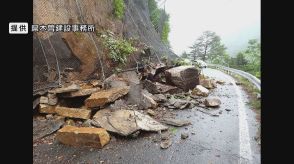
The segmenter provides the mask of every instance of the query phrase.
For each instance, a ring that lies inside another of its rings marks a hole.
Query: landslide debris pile
[[[40,92],[34,96],[33,103],[34,116],[33,119],[33,140],[36,145],[43,138],[53,133],[57,141],[63,144],[75,146],[88,146],[100,148],[107,144],[114,135],[129,137],[138,137],[141,131],[152,132],[157,132],[162,135],[160,147],[164,149],[171,145],[171,139],[170,126],[177,127],[192,125],[189,120],[176,119],[170,112],[172,111],[183,110],[196,107],[202,108],[201,112],[208,113],[209,108],[213,108],[218,107],[221,103],[219,99],[215,97],[209,97],[210,92],[216,87],[219,82],[200,75],[197,69],[192,66],[182,66],[171,68],[164,65],[158,65],[154,64],[146,67],[140,71],[128,71],[115,74],[108,77],[103,81],[97,79],[93,79],[89,81],[81,81],[77,80],[66,83],[60,87],[49,90],[45,92]],[[182,134],[182,139],[188,138],[188,134]]]

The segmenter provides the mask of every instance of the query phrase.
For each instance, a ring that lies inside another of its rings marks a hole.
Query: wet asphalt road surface
[[[130,163],[163,164],[167,163],[204,164],[230,164],[245,163],[260,164],[260,147],[254,139],[257,134],[259,123],[256,119],[256,114],[249,107],[246,103],[248,99],[244,91],[241,90],[241,86],[228,85],[234,79],[220,71],[208,68],[204,70],[204,75],[214,78],[217,80],[223,80],[227,84],[220,85],[211,92],[209,96],[218,96],[222,103],[220,107],[209,112],[220,114],[217,118],[201,112],[196,109],[197,108],[171,111],[176,114],[176,118],[189,120],[193,125],[173,128],[172,145],[167,149],[160,149],[160,133],[141,132],[137,138],[123,138],[118,136],[112,137],[111,142],[102,149],[89,148],[85,147],[72,147],[60,144],[55,140],[53,135],[44,138],[45,142],[33,146],[33,162],[36,163],[113,163]],[[186,139],[181,139],[181,133],[187,132],[190,136]],[[240,113],[240,103],[243,108]],[[242,102],[239,102],[241,94]],[[246,128],[242,125],[246,123]],[[238,89],[240,94],[235,91]]]

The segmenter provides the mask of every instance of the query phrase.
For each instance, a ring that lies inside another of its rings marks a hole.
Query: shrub
[[[123,17],[125,8],[125,5],[123,0],[115,0],[113,1],[114,5],[114,14],[116,18],[121,19]]]
[[[120,63],[125,64],[127,60],[127,56],[128,56],[135,51],[136,51],[136,48],[132,46],[132,45],[128,40],[117,38],[116,39],[113,33],[109,31],[108,30],[105,34],[101,34],[100,36],[103,40],[103,43],[109,52],[108,54],[111,59],[115,62],[119,62]]]

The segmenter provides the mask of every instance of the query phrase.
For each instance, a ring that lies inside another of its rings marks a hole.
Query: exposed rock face
[[[191,66],[178,66],[180,67],[175,67],[167,70],[165,71],[166,79],[167,84],[174,85],[184,90],[184,91],[188,91],[190,89],[196,88],[194,87],[199,84],[199,80],[198,71],[195,67]]]
[[[92,94],[90,97],[85,100],[85,105],[90,108],[95,107],[103,106],[104,105],[108,103],[113,102],[117,99],[125,95],[129,92],[129,87],[121,87],[117,88],[113,88],[106,90],[102,90]]]
[[[105,145],[110,141],[110,136],[106,130],[102,128],[81,127],[77,127],[68,125],[57,131],[56,139],[60,142],[67,145],[76,146],[89,146],[94,147],[101,148]]]

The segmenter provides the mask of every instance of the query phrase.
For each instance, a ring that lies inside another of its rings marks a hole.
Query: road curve
[[[219,69],[220,69],[234,73],[239,75],[247,79],[252,83],[260,90],[261,88],[261,81],[257,78],[249,73],[248,73],[244,71],[232,68],[219,65],[211,64],[210,64],[207,66],[213,67]]]

